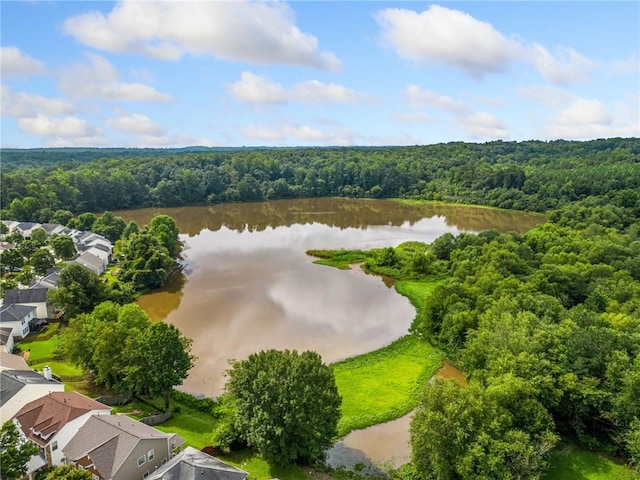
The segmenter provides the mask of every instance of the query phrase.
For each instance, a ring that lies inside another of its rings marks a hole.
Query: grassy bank
[[[544,480],[565,480],[569,479],[582,480],[638,480],[640,476],[624,465],[617,463],[610,459],[596,453],[583,450],[572,445],[562,444],[554,449],[551,455],[551,468]]]
[[[351,431],[398,418],[408,413],[417,405],[419,393],[425,383],[442,364],[443,356],[438,350],[412,336],[405,336],[384,348],[334,364],[333,368],[339,392],[342,397],[342,417],[338,426],[340,437]]]

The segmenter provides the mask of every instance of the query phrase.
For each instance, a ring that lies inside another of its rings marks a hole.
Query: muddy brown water
[[[192,352],[198,359],[181,389],[197,395],[219,396],[223,391],[229,359],[243,359],[252,353],[269,348],[317,351],[327,363],[374,350],[406,334],[415,313],[407,299],[399,295],[379,277],[364,274],[358,268],[345,271],[313,264],[313,259],[304,253],[310,249],[367,249],[397,245],[410,240],[430,242],[444,233],[476,232],[487,228],[523,232],[544,221],[542,216],[516,212],[450,205],[408,205],[392,201],[321,198],[207,206],[119,211],[114,213],[143,226],[160,213],[171,215],[180,229],[185,267],[164,289],[142,296],[138,302],[152,318],[173,323],[193,342]],[[406,446],[396,455],[390,445],[403,445],[403,441],[392,440],[394,427],[406,440],[408,420],[399,419],[393,428],[378,426],[378,433],[352,433],[368,439],[364,455],[376,460],[406,457]],[[355,452],[360,442],[348,446]]]

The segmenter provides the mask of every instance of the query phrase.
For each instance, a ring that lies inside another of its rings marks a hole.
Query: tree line
[[[104,150],[102,158],[98,158],[100,150],[88,152],[91,162],[64,161],[64,154],[78,156],[74,150],[44,151],[36,164],[33,150],[11,150],[9,167],[3,160],[0,199],[3,218],[29,221],[65,223],[73,216],[81,213],[147,207],[157,207],[327,196],[382,198],[398,197],[482,204],[505,208],[543,212],[561,207],[590,196],[606,196],[612,204],[624,206],[640,189],[640,140],[614,138],[582,142],[562,141],[491,142],[482,144],[457,142],[427,146],[366,148],[362,147],[317,148],[183,150]]]

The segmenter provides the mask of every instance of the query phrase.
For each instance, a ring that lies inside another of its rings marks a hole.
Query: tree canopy
[[[331,445],[337,432],[341,404],[332,370],[324,364],[317,353],[309,351],[304,352],[269,350],[250,355],[246,360],[232,362],[227,374],[226,390],[231,396],[236,406],[235,426],[241,438],[254,447],[269,461],[282,465],[298,461],[309,462],[322,457],[324,449]]]
[[[0,475],[3,480],[14,480],[21,479],[27,472],[27,463],[31,457],[39,452],[38,446],[29,441],[22,440],[19,432],[15,424],[11,421],[7,421],[0,429]]]

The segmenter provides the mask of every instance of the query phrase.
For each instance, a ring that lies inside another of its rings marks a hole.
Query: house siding
[[[167,438],[158,438],[156,439],[144,439],[140,440],[132,452],[123,463],[113,476],[113,480],[142,480],[145,472],[153,473],[156,469],[160,467],[161,463],[164,458],[169,458],[169,444]],[[150,461],[147,460],[144,465],[138,467],[137,459],[145,455],[152,449],[154,450],[154,458]]]

